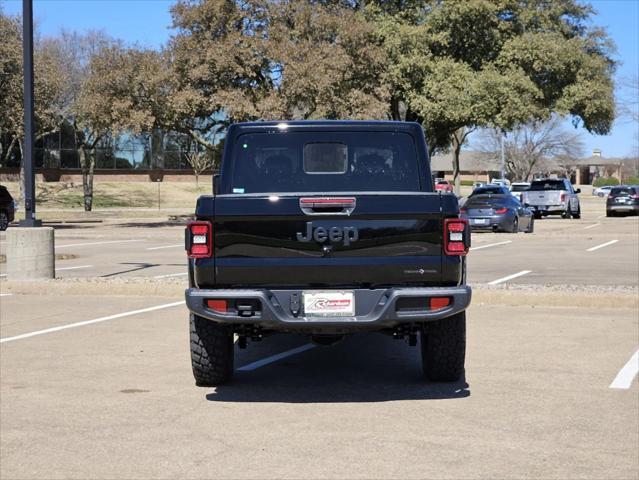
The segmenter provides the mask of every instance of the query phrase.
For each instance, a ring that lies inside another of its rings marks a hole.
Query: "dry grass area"
[[[182,208],[193,209],[197,198],[201,195],[211,193],[211,185],[204,180],[198,187],[194,182],[95,182],[93,205],[94,209],[117,208],[157,208],[159,202],[161,209]],[[36,187],[36,197],[37,207],[42,210],[51,209],[74,209],[83,210],[83,191],[81,183],[59,182],[37,182]],[[15,182],[3,182],[14,198],[19,199],[19,184]]]

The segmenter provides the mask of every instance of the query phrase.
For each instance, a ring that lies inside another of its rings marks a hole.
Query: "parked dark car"
[[[523,205],[509,193],[508,194],[490,195],[474,195],[469,198],[461,210],[462,218],[467,218],[472,230],[483,230],[500,231],[514,233],[521,231],[528,233],[532,233],[534,229],[534,216],[532,211]]]
[[[6,188],[6,187],[0,185],[0,231],[5,231],[10,223],[14,220],[15,210],[15,203],[13,198]]]
[[[606,216],[609,217],[630,214],[639,215],[639,185],[632,185],[630,186],[620,186],[612,188],[606,202]]]

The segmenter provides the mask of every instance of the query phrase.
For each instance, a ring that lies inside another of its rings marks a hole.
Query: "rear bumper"
[[[529,207],[532,211],[540,213],[550,213],[548,214],[557,213],[562,213],[566,211],[566,203],[561,205],[530,205]]]
[[[297,316],[293,315],[291,308],[291,294],[297,294],[303,307],[302,294],[304,290],[232,289],[187,289],[185,293],[187,308],[196,315],[217,322],[232,325],[251,325],[270,330],[283,331],[340,332],[380,330],[402,324],[440,320],[465,310],[470,303],[472,292],[469,286],[463,285],[458,287],[362,289],[353,289],[356,315],[352,317],[306,317],[302,311]],[[258,302],[261,309],[250,316],[242,316],[234,311],[223,313],[209,309],[206,305],[208,299],[244,300]],[[446,307],[435,310],[422,309],[416,310],[398,310],[398,300],[408,298],[416,298],[425,299],[424,305],[428,305],[427,299],[431,297],[450,297],[450,304]]]
[[[639,204],[614,204],[610,205],[607,205],[607,209],[610,211],[614,211],[635,212],[639,211]]]

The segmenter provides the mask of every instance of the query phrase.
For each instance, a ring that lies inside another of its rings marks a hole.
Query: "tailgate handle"
[[[353,197],[306,197],[299,200],[301,211],[307,215],[349,215],[354,211],[356,204],[356,199]]]

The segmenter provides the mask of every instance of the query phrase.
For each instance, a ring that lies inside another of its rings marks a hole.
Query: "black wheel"
[[[569,219],[571,218],[571,214],[568,206],[568,209],[561,214],[561,217],[564,219]]]
[[[4,231],[7,230],[9,224],[8,217],[7,213],[3,211],[0,211],[0,231]]]
[[[533,233],[534,231],[534,217],[532,217],[531,216],[529,225],[525,232],[526,233]]]
[[[232,330],[225,326],[192,314],[190,314],[190,343],[192,370],[197,386],[209,387],[223,384],[229,381],[232,377],[234,365],[234,344]]]
[[[536,211],[533,215],[535,219],[541,219],[542,217],[541,213],[537,212]]]
[[[610,211],[612,210],[607,210],[606,213],[606,217],[612,217],[614,216],[614,212]]]
[[[466,337],[466,322],[465,311],[437,321],[425,323],[421,333],[421,350],[424,374],[430,381],[456,381],[460,379],[464,372]]]
[[[580,206],[579,204],[577,211],[573,213],[572,214],[572,218],[576,219],[580,219],[581,215],[580,214]]]
[[[519,218],[515,217],[512,224],[511,228],[510,233],[518,233],[519,230],[518,219]]]

